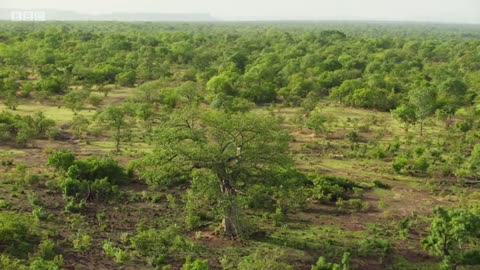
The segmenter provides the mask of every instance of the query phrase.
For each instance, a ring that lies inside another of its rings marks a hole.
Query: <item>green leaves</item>
[[[38,237],[35,233],[34,226],[32,226],[32,221],[29,217],[13,212],[0,212],[0,253],[8,254],[26,259],[28,253],[32,253],[34,244]]]
[[[16,114],[12,114],[8,112],[2,112],[0,115],[0,140],[11,141],[16,141],[17,144],[24,146],[26,145],[28,141],[34,138],[40,138],[45,137],[54,131],[55,131],[55,121],[49,119],[41,112],[37,112],[30,116],[21,116]]]
[[[322,133],[326,133],[328,130],[328,123],[332,121],[332,117],[319,111],[314,111],[306,121],[305,124],[307,128],[312,129],[314,130],[316,134]]]
[[[140,231],[134,236],[130,240],[132,248],[141,255],[147,258],[152,266],[162,265],[169,256],[175,255],[177,258],[181,254],[190,252],[195,246],[181,234],[177,226],[170,226],[166,228],[158,230],[152,229]]]
[[[417,118],[423,121],[427,117],[433,114],[435,110],[436,106],[436,94],[433,88],[426,87],[421,88],[415,88],[409,92],[409,100],[410,104],[414,107]]]
[[[117,152],[121,151],[120,150],[120,143],[127,138],[130,133],[128,128],[132,126],[134,120],[132,117],[134,113],[133,107],[129,104],[125,104],[121,105],[110,105],[106,107],[96,115],[96,119],[100,124],[109,129],[112,130],[112,136],[115,142],[115,147]]]
[[[47,165],[53,167],[58,170],[62,170],[62,171],[66,172],[71,165],[73,165],[73,164],[75,160],[75,156],[73,152],[69,150],[61,150],[54,152],[49,155]]]
[[[162,174],[165,178],[187,176],[193,168],[205,168],[211,170],[217,174],[228,174],[245,180],[247,175],[255,175],[271,166],[280,166],[292,163],[287,153],[290,136],[280,127],[277,119],[270,117],[248,113],[227,114],[216,111],[209,112],[198,115],[194,115],[186,111],[171,114],[170,120],[163,126],[157,129],[156,134],[157,145],[153,155],[149,155],[138,165],[144,168],[140,174],[150,182],[154,179],[161,182]]]
[[[432,254],[446,258],[452,263],[458,262],[462,255],[464,253],[468,250],[470,242],[476,239],[478,239],[480,231],[480,217],[478,214],[478,209],[464,209],[460,208],[454,209],[446,209],[442,207],[436,207],[433,212],[434,216],[431,225],[429,234],[422,242],[424,248],[432,253]]]
[[[392,110],[392,114],[394,118],[398,120],[402,123],[404,124],[404,128],[407,132],[410,125],[415,125],[417,122],[417,115],[414,107],[408,105],[403,104],[399,106],[396,109]]]

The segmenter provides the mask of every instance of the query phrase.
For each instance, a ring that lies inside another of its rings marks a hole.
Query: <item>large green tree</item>
[[[110,105],[106,107],[98,113],[96,117],[99,124],[106,128],[111,130],[113,138],[115,142],[115,148],[118,153],[120,150],[120,145],[123,140],[128,137],[130,133],[129,129],[132,125],[133,119],[132,117],[134,112],[132,108],[129,104],[123,105]]]
[[[237,204],[237,195],[241,189],[248,187],[252,183],[259,183],[269,177],[276,177],[270,172],[277,168],[291,165],[291,161],[288,155],[288,145],[290,138],[277,119],[272,117],[250,113],[242,113],[228,114],[217,111],[206,112],[199,115],[191,110],[184,110],[184,113],[177,113],[171,116],[170,120],[157,130],[155,151],[140,162],[140,175],[149,182],[153,184],[164,183],[174,178],[189,177],[195,170],[207,170],[214,178],[217,183],[222,195],[223,214],[222,225],[225,235],[230,236],[241,235],[244,231],[244,227],[240,219],[240,210]]]
[[[443,262],[442,269],[455,269],[455,265],[461,263],[462,256],[467,250],[470,242],[474,240],[478,241],[478,237],[480,232],[480,217],[477,209],[451,209],[451,210],[440,207],[433,210],[434,215],[432,221],[429,234],[423,241],[424,248],[433,254],[443,258]]]
[[[414,107],[417,118],[420,124],[420,136],[423,136],[424,128],[424,123],[426,119],[434,113],[436,106],[436,94],[433,88],[427,87],[420,88],[415,88],[409,92],[409,98],[410,104]]]

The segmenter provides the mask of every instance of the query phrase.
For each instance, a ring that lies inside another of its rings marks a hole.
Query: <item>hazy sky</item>
[[[480,23],[480,0],[0,0],[0,8],[47,9],[67,10],[92,13],[125,12],[193,13],[208,13],[218,19],[244,20],[255,19],[265,20],[276,19],[302,20],[317,19],[357,19],[426,21]]]

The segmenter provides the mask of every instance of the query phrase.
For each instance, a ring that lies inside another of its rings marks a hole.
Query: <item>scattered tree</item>
[[[208,170],[215,176],[212,180],[217,182],[221,192],[223,204],[223,217],[222,226],[226,236],[235,236],[245,234],[244,225],[239,218],[240,212],[236,201],[238,192],[245,184],[260,181],[264,175],[276,167],[289,165],[291,161],[287,154],[289,138],[288,134],[280,127],[278,120],[273,118],[249,113],[228,114],[219,112],[209,112],[199,117],[172,117],[172,120],[157,131],[157,147],[153,154],[144,159],[139,170],[140,175],[151,183],[158,183],[174,177],[184,177],[189,175],[192,171],[201,169]]]
[[[133,115],[133,111],[129,104],[123,105],[110,105],[106,107],[99,112],[96,117],[99,123],[105,127],[111,130],[113,138],[115,142],[115,148],[118,153],[120,150],[120,146],[121,142],[127,138],[130,134],[129,126],[131,128],[133,119],[130,117]]]

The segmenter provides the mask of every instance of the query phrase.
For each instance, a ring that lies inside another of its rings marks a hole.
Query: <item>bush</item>
[[[18,145],[25,146],[29,140],[36,138],[43,138],[47,136],[55,126],[55,121],[46,118],[43,113],[39,112],[32,115],[23,116],[12,114],[8,112],[0,112],[0,141],[15,141]]]
[[[116,75],[116,80],[119,85],[124,86],[134,86],[134,85],[136,81],[136,72],[132,70],[130,70],[128,71],[122,72]]]
[[[188,230],[192,230],[196,228],[200,225],[201,219],[201,218],[199,214],[198,203],[198,199],[194,194],[194,193],[191,189],[187,191],[185,209],[185,224]]]
[[[340,197],[336,203],[337,208],[340,210],[360,211],[365,211],[369,210],[370,206],[368,202],[364,202],[359,199],[355,199],[343,200]]]
[[[333,263],[331,263],[327,262],[325,258],[320,256],[315,265],[313,265],[311,269],[314,270],[341,270],[340,265]]]
[[[192,263],[190,258],[187,258],[186,262],[183,264],[182,269],[183,270],[209,270],[208,261],[204,260],[200,260],[196,259]]]
[[[0,200],[0,210],[9,209],[11,206],[12,205],[8,202],[4,200]]]
[[[417,173],[421,173],[423,174],[427,172],[430,166],[430,162],[426,158],[422,156],[414,158],[415,159],[410,159],[406,156],[399,156],[394,159],[392,166],[395,172],[400,174],[404,173],[408,173],[412,174]]]
[[[324,257],[319,257],[319,258],[315,265],[312,266],[311,270],[349,270],[350,260],[350,253],[346,252],[343,255],[341,265],[334,263],[328,263]]]
[[[60,268],[55,261],[48,261],[41,258],[37,258],[31,262],[29,268],[29,270],[60,270]]]
[[[78,233],[72,237],[72,245],[74,250],[77,251],[81,252],[85,251],[90,248],[92,244],[91,241],[91,236],[85,233]]]
[[[403,172],[405,167],[408,165],[408,158],[404,156],[399,156],[395,158],[392,164],[392,166],[395,172],[399,174]]]
[[[47,211],[41,206],[36,206],[32,212],[32,215],[39,221],[45,220],[47,219],[49,215]]]
[[[421,157],[414,159],[414,165],[415,171],[419,172],[420,173],[425,173],[427,172],[429,167],[430,167],[430,162],[424,157]]]
[[[372,181],[373,186],[377,188],[384,189],[390,189],[391,187],[391,186],[379,180],[376,179]]]
[[[34,245],[38,240],[38,236],[34,233],[35,229],[32,225],[32,220],[28,217],[12,212],[0,212],[0,252],[18,257],[23,258],[33,251]]]
[[[13,258],[3,254],[0,254],[0,269],[5,270],[26,270],[27,268],[23,265],[22,265],[20,260]]]
[[[349,192],[353,192],[352,191],[354,187],[360,188],[360,186],[350,180],[346,178],[326,175],[327,176],[318,176],[312,179],[313,185],[312,190],[312,194],[313,198],[323,201],[329,201],[334,202],[338,200],[339,198],[346,199]]]
[[[99,107],[101,104],[103,100],[102,97],[93,95],[88,97],[87,102],[91,105],[95,107]]]
[[[311,116],[306,120],[305,125],[308,128],[314,130],[316,134],[325,133],[328,131],[328,125],[331,121],[331,117],[320,112],[316,111],[314,112],[313,112]]]
[[[61,180],[59,185],[65,198],[69,201],[66,207],[66,211],[75,212],[81,209],[81,205],[76,205],[88,200],[103,201],[108,201],[117,197],[121,193],[116,183],[126,183],[127,177],[122,167],[114,160],[110,158],[103,158],[93,157],[83,160],[78,160],[71,162],[71,156],[69,155],[68,162],[63,163],[57,160],[65,160],[52,157],[52,164],[56,164],[61,168],[65,168],[67,164],[71,164],[66,171],[66,178]],[[58,153],[53,156],[60,156]]]
[[[123,168],[118,163],[118,162],[111,158],[90,157],[82,160],[78,160],[74,163],[78,168],[77,172],[76,170],[77,175],[71,175],[78,179],[82,180],[93,181],[100,179],[107,178],[109,183],[114,184],[123,184],[126,182],[127,178]]]
[[[384,257],[390,250],[391,252],[392,245],[390,241],[386,239],[378,238],[369,238],[362,240],[359,244],[359,254],[363,256],[375,256]]]
[[[90,187],[90,191],[92,196],[94,196],[93,200],[98,201],[106,201],[110,200],[119,196],[120,192],[119,188],[115,185],[111,185],[106,177],[102,179],[98,179],[93,182]]]
[[[62,94],[67,86],[65,82],[62,78],[55,76],[50,76],[46,78],[42,78],[38,83],[39,89],[48,92],[51,94]]]
[[[170,226],[165,229],[159,230],[151,229],[138,232],[137,234],[130,239],[132,248],[141,255],[147,257],[147,259],[152,266],[157,266],[163,263],[167,257],[173,254],[177,256],[181,253],[189,251],[193,248],[193,244],[184,237],[176,226]]]
[[[60,170],[66,172],[70,166],[72,166],[75,160],[75,156],[73,152],[69,150],[62,150],[51,153],[48,157],[48,160],[47,165],[53,167],[58,170]]]
[[[130,256],[128,252],[117,247],[114,247],[113,243],[109,241],[105,241],[102,247],[106,255],[109,256],[113,257],[115,262],[118,263],[122,263],[126,262],[130,260]]]
[[[65,178],[60,181],[59,185],[61,189],[64,196],[68,198],[72,198],[80,200],[82,199],[86,199],[86,195],[88,192],[88,183],[75,179],[69,178]]]
[[[370,154],[373,158],[380,159],[385,159],[387,155],[385,150],[384,149],[380,147],[375,147],[377,148],[372,149],[370,153]]]
[[[81,212],[79,211],[85,207],[85,202],[83,201],[77,202],[73,200],[69,200],[66,205],[65,207],[65,211],[72,213],[76,213]]]
[[[48,239],[46,239],[41,242],[38,247],[37,253],[42,259],[49,260],[53,260],[57,254],[56,251],[56,245],[52,240]]]

